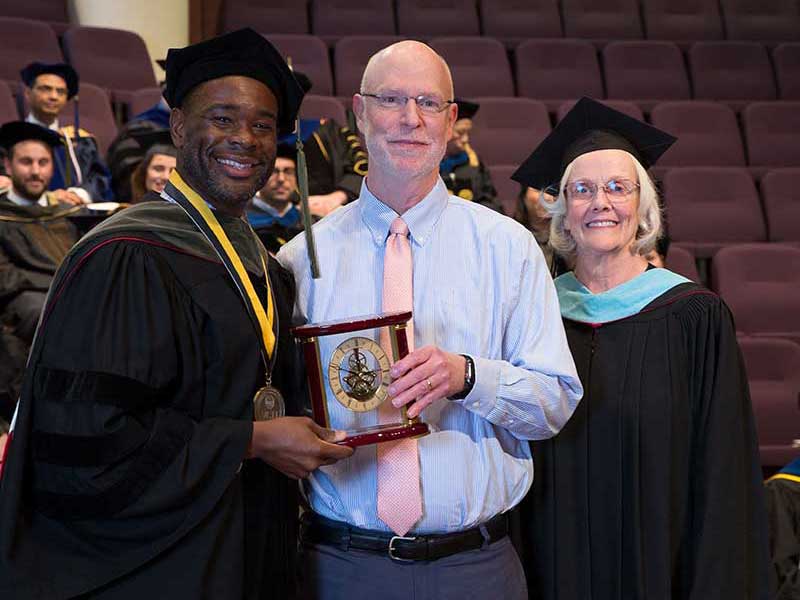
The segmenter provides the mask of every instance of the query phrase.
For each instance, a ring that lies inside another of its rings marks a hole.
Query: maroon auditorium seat
[[[746,368],[759,442],[762,466],[782,466],[797,456],[798,450],[793,447],[793,442],[800,438],[800,362],[800,345],[787,340],[755,338],[746,336],[738,338]]]
[[[690,73],[693,82],[695,98],[724,101],[738,110],[749,102],[761,100],[772,100],[776,98],[776,92],[772,69],[767,51],[763,45],[752,42],[723,42],[697,42],[689,49],[688,58]]]
[[[747,169],[732,167],[686,167],[670,169],[664,177],[663,184],[665,206],[669,216],[669,230],[671,239],[701,258],[712,256],[723,246],[741,243],[766,241],[766,229],[758,194],[753,180]]]
[[[644,0],[642,9],[647,38],[658,40],[670,40],[678,42],[684,42],[702,40],[718,40],[723,38],[723,32],[718,2],[717,0]]]
[[[26,0],[22,2],[18,0],[0,0],[0,16],[34,20],[47,23],[58,36],[62,34],[70,27],[67,0]]]
[[[128,103],[128,113],[129,117],[133,117],[155,106],[161,99],[162,95],[162,91],[160,87],[151,87],[134,91],[130,95],[130,99]]]
[[[143,88],[157,86],[149,53],[141,37],[133,32],[115,29],[88,27],[72,27],[63,35],[63,45],[66,58],[79,74],[82,81],[107,89],[111,92],[113,100],[120,102],[129,102],[133,92]]]
[[[481,95],[502,96],[515,96],[511,71],[504,45],[495,39],[483,37],[456,37],[454,38],[437,38],[430,41],[430,46],[446,60],[452,73],[456,96],[469,98]]]
[[[748,105],[742,113],[745,138],[746,139],[749,163],[756,176],[763,174],[767,167],[800,166],[800,102],[761,102]]]
[[[529,38],[549,38],[562,36],[562,28],[558,0],[527,0],[523,2],[516,0],[482,0],[480,13],[483,35],[495,37],[511,47]]]
[[[621,100],[599,100],[597,101],[627,115],[644,122],[645,118],[642,109],[636,104],[632,102]],[[560,121],[576,104],[577,100],[570,100],[559,104],[556,114],[556,122]]]
[[[286,34],[309,34],[309,25],[307,0],[271,0],[267,2],[263,0],[223,0],[220,7],[220,32],[229,32],[245,27],[250,27],[263,34],[277,33]]]
[[[399,34],[406,37],[425,39],[437,36],[480,36],[480,31],[476,0],[396,0],[397,28]]]
[[[583,96],[599,99],[605,97],[596,48],[589,42],[582,40],[537,40],[526,40],[515,49],[518,95],[544,101],[550,111],[554,111],[566,100],[576,100]]]
[[[562,0],[565,37],[588,38],[598,40],[629,39],[641,39],[643,35],[639,9],[639,4],[637,0]]]
[[[471,144],[486,165],[499,164],[516,165],[520,164],[551,130],[548,113],[544,104],[527,98],[500,98],[484,97],[475,99],[481,106],[473,121],[473,130],[471,134]]]
[[[498,195],[497,197],[505,214],[512,217],[516,214],[521,186],[518,182],[511,180],[511,176],[517,169],[517,165],[494,165],[489,167],[490,175],[494,186]]]
[[[394,35],[396,30],[392,0],[313,0],[311,7],[311,20],[313,33],[329,44],[333,44],[344,36],[359,35]]]
[[[330,119],[335,120],[338,124],[343,125],[347,122],[345,110],[342,104],[336,98],[311,94],[304,96],[300,110],[300,114],[303,118]]]
[[[701,282],[694,255],[688,250],[673,243],[669,247],[665,263],[666,268],[687,278],[697,283]]]
[[[800,245],[800,191],[800,168],[782,168],[768,171],[761,180],[761,189],[770,240],[776,242],[786,242]]]
[[[341,96],[351,96],[359,91],[360,84],[364,69],[370,57],[379,50],[401,39],[399,36],[357,36],[353,37],[344,37],[337,42],[334,48],[334,69],[336,76],[336,95]]]
[[[321,39],[313,35],[291,34],[271,34],[265,36],[291,64],[293,68],[303,73],[309,77],[313,85],[312,89],[315,94],[322,95],[333,95],[333,80],[327,46]]]
[[[32,62],[37,61],[50,63],[63,62],[63,58],[56,35],[50,27],[43,23],[24,19],[0,17],[0,67],[0,80],[6,80],[14,92],[20,89],[20,70]]]
[[[689,82],[680,49],[674,43],[658,41],[621,41],[609,43],[602,51],[606,86],[606,94],[609,99],[624,99],[636,102],[648,113],[658,101],[690,99]]]
[[[800,100],[800,43],[785,43],[777,46],[772,52],[772,57],[777,80],[779,98],[783,100]]]
[[[730,307],[735,318],[737,332],[746,335],[773,338],[783,338],[800,342],[800,296],[797,292],[800,287],[800,249],[781,244],[768,243],[764,244],[747,244],[722,248],[712,260],[712,285]]]
[[[728,39],[735,40],[749,40],[763,42],[787,41],[800,39],[800,11],[796,0],[720,0],[723,15]]]
[[[653,125],[675,135],[678,139],[659,161],[659,169],[674,166],[746,166],[743,145],[735,114],[728,106],[711,102],[690,101],[662,102],[654,107],[651,113],[651,121]]]

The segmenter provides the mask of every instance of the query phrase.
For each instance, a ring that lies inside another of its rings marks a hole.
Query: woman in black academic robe
[[[592,115],[574,127],[557,161],[561,192],[550,209],[553,214],[550,242],[575,268],[555,280],[568,340],[585,393],[572,418],[555,438],[532,444],[535,467],[534,487],[522,507],[523,547],[531,597],[552,600],[768,599],[768,568],[760,468],[747,381],[729,310],[717,295],[667,270],[654,268],[645,259],[659,235],[661,220],[655,191],[642,164],[655,160],[646,150],[654,133],[620,121],[603,106],[592,125]],[[660,154],[672,142],[662,139]],[[540,180],[528,184],[544,189]]]

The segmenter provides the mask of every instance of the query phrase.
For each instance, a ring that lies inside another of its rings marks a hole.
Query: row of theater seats
[[[486,37],[431,38],[430,45],[446,59],[452,71],[457,94],[463,97],[483,95],[532,97],[554,103],[584,95],[600,98],[636,100],[646,110],[657,101],[695,98],[728,101],[737,108],[751,100],[800,99],[800,43],[786,43],[770,49],[758,42],[696,42],[683,51],[676,43],[664,41],[613,41],[600,50],[586,40],[527,39],[509,53],[497,39]],[[330,51],[321,38],[312,35],[265,34],[298,69],[311,77],[316,94],[347,96],[358,91],[363,70],[368,60],[376,51],[401,38],[397,36],[362,36],[341,38]]]
[[[722,248],[711,261],[711,286],[725,301],[733,313],[737,332],[747,370],[763,465],[773,467],[782,465],[794,458],[798,451],[797,442],[800,437],[800,314],[800,248],[781,244],[744,244]],[[692,255],[680,246],[672,245],[667,258],[667,266],[691,278]],[[717,216],[724,222],[725,212]]]
[[[800,12],[796,0],[613,0],[409,0],[276,0],[257,2],[253,0],[224,0],[221,8],[220,27],[223,32],[247,25],[264,32],[313,33],[332,43],[343,35],[395,34],[422,38],[446,35],[484,35],[496,37],[511,45],[529,37],[574,37],[596,39],[635,39],[704,40],[734,39],[741,40],[800,40]]]

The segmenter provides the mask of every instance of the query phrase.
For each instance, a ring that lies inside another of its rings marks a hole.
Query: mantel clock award
[[[375,410],[388,398],[388,387],[391,382],[389,358],[381,346],[370,337],[357,334],[378,328],[387,328],[394,362],[408,355],[407,324],[413,314],[409,311],[404,311],[301,326],[292,329],[292,333],[301,345],[305,359],[314,421],[321,426],[328,428],[330,424],[325,383],[327,382],[334,397],[344,408],[360,413]],[[346,431],[346,438],[338,444],[354,447],[426,435],[429,431],[428,425],[417,418],[409,419],[404,406],[400,411],[400,422],[376,425]],[[335,348],[327,364],[323,365],[320,353],[319,338],[331,335],[352,334]]]

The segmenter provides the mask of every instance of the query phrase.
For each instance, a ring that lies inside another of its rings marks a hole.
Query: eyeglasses
[[[396,94],[383,94],[361,93],[361,96],[375,99],[379,107],[388,110],[401,110],[406,106],[409,100],[414,100],[419,110],[427,114],[437,114],[444,110],[448,105],[453,104],[454,100],[441,100],[437,97],[422,95],[414,97]]]
[[[292,167],[281,168],[275,167],[272,172],[273,175],[278,176],[282,175],[287,178],[296,176],[296,168]]]
[[[599,184],[594,181],[586,179],[582,179],[570,182],[564,187],[564,193],[571,202],[586,203],[593,201],[596,198],[599,188],[604,190],[610,202],[615,203],[623,203],[628,201],[632,193],[641,187],[639,184],[628,179],[620,178],[612,178]]]

